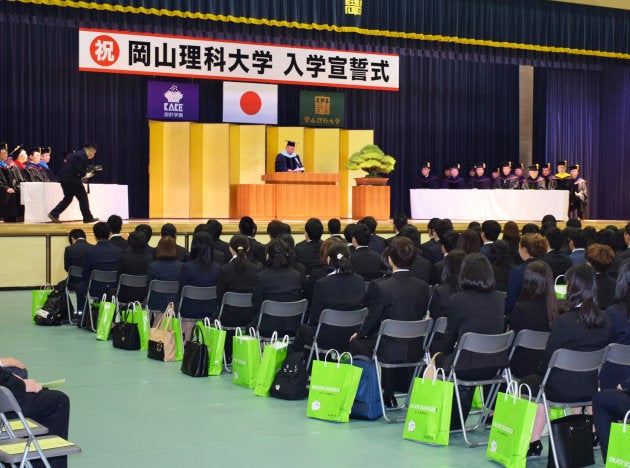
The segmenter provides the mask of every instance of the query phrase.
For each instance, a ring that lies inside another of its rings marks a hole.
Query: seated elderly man
[[[67,395],[60,391],[45,389],[36,380],[18,376],[12,370],[25,370],[24,364],[20,361],[10,357],[0,359],[0,386],[4,386],[12,392],[20,406],[25,417],[30,418],[45,426],[49,429],[49,433],[67,439],[68,435],[70,403]],[[67,467],[67,457],[56,457],[48,460],[52,468]]]

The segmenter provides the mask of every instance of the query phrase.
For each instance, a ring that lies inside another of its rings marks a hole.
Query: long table
[[[489,190],[465,189],[458,190],[440,189],[410,189],[411,214],[413,219],[447,218],[457,220],[500,220],[539,221],[545,214],[552,214],[559,220],[563,221],[568,219],[569,192],[562,190]]]
[[[48,213],[63,199],[63,192],[59,183],[51,182],[22,182],[20,186],[21,192],[21,202],[25,207],[25,223],[49,222]],[[92,215],[102,220],[106,220],[111,214],[116,214],[125,219],[129,219],[128,190],[128,185],[106,184],[90,184],[88,198]],[[76,197],[71,204],[60,216],[61,221],[83,220]]]

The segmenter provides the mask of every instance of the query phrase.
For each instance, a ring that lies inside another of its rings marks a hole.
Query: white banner
[[[174,36],[79,28],[79,70],[84,71],[108,73],[139,74],[224,80],[323,86],[330,87],[374,89],[395,91],[399,90],[399,55],[394,55],[299,47],[243,42],[221,41],[180,36]]]

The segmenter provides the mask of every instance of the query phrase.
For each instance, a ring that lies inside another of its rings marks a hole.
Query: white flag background
[[[278,94],[277,85],[237,82],[223,82],[223,122],[238,123],[277,124],[278,104]]]

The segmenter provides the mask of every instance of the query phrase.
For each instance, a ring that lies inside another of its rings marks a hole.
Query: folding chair
[[[15,438],[23,438],[28,437],[28,433],[21,420],[19,418],[15,419],[11,419],[7,421],[8,426],[10,427]],[[26,418],[26,421],[33,435],[43,435],[49,432],[47,427],[40,424],[30,418]],[[4,422],[0,419],[0,440],[11,438],[5,426]]]
[[[175,295],[179,293],[179,281],[173,280],[152,280],[149,284],[145,305],[150,321],[153,316],[153,311],[149,307],[149,303],[152,292],[153,293],[170,294]]]
[[[606,347],[606,351],[603,357],[602,366],[607,363],[620,365],[625,366],[630,366],[630,345],[626,345],[617,343],[611,343]]]
[[[345,342],[349,344],[349,339],[352,334],[357,331],[363,322],[368,312],[368,308],[363,308],[358,310],[346,311],[330,309],[324,309],[321,314],[310,350],[307,365],[307,369],[311,369],[310,368],[314,355],[318,356],[329,351],[330,347],[326,346],[326,349],[319,349],[324,337],[320,335],[322,331],[322,326],[341,328],[347,328],[346,332]],[[338,351],[345,351],[345,349],[341,350]],[[323,344],[326,345],[325,341]]]
[[[490,378],[468,380],[458,378],[456,368],[462,351],[484,355],[505,353],[507,358],[508,351],[514,338],[514,332],[510,331],[503,334],[493,335],[473,333],[465,333],[458,342],[455,356],[448,379],[454,383],[457,406],[460,419],[461,427],[465,442],[471,447],[487,445],[487,441],[473,443],[468,438],[468,432],[483,426],[493,406],[500,384],[508,384],[511,380],[509,365],[498,368],[494,376]],[[481,409],[479,421],[473,427],[466,427],[459,386],[470,387],[484,386],[491,385],[487,398],[482,398],[483,404]]]
[[[218,316],[219,323],[221,322],[225,307],[227,306],[239,308],[252,308],[252,293],[243,293],[231,292],[227,291],[223,296]],[[228,363],[227,356],[224,350],[223,356],[225,372],[231,372],[231,367]],[[239,327],[233,326],[224,326],[222,323],[222,328],[227,331],[234,331]]]
[[[77,322],[72,319],[72,303],[70,297],[71,292],[76,292],[76,284],[73,286],[70,285],[74,282],[80,281],[82,278],[82,266],[70,266],[68,270],[68,274],[66,280],[66,285],[65,292],[67,305],[67,309],[68,319],[71,324]],[[77,300],[77,313],[80,313],[78,305],[79,305]]]
[[[430,347],[434,339],[436,334],[443,334],[446,332],[447,324],[447,317],[443,316],[444,317],[438,317],[433,323],[432,329],[425,347],[426,359],[430,361]]]
[[[577,402],[562,402],[548,401],[545,389],[546,384],[553,369],[566,370],[564,371],[579,373],[588,373],[599,370],[602,364],[604,356],[608,348],[604,348],[600,350],[587,352],[564,349],[557,349],[552,355],[549,362],[548,367],[540,387],[537,400],[540,404],[541,398],[544,406],[547,426],[549,433],[550,450],[553,450],[555,467],[560,468],[559,466],[553,433],[551,429],[551,421],[549,413],[550,408],[564,408],[583,407],[592,405],[592,400]]]
[[[91,273],[87,289],[85,302],[83,311],[82,326],[86,323],[87,317],[89,317],[90,328],[96,333],[96,325],[94,322],[91,311],[91,306],[94,299],[91,295],[91,289],[94,283],[100,283],[109,285],[113,285],[117,283],[118,277],[117,271],[99,270],[93,270]]]
[[[256,328],[262,347],[265,342],[271,341],[271,334],[268,336],[262,336],[260,332],[265,317],[273,317],[285,319],[284,322],[285,331],[294,333],[288,337],[291,342],[295,339],[295,333],[302,323],[306,311],[308,306],[308,302],[305,298],[299,301],[287,302],[282,302],[267,300],[263,301],[261,307]],[[276,330],[280,334],[284,330]]]
[[[6,429],[8,437],[0,441],[0,460],[1,464],[17,465],[21,468],[30,465],[30,460],[41,460],[47,468],[51,468],[47,459],[81,452],[81,448],[57,436],[51,435],[38,437],[30,427],[23,414],[20,406],[9,389],[0,386],[0,419]],[[19,438],[10,426],[6,415],[7,411],[16,413],[26,434],[26,438]],[[50,448],[42,448],[41,445],[50,446]]]
[[[382,322],[379,330],[373,354],[373,360],[376,368],[379,384],[379,388],[382,390],[382,369],[414,368],[412,380],[403,404],[394,408],[386,408],[382,391],[380,392],[380,400],[384,418],[388,423],[397,422],[401,422],[405,420],[405,416],[396,418],[388,417],[387,413],[390,412],[404,409],[408,404],[413,379],[423,365],[429,365],[422,351],[425,347],[433,322],[431,318],[422,320],[416,321],[403,321],[387,319]],[[421,360],[413,362],[385,363],[379,361],[379,352],[381,349],[381,340],[386,337],[388,343],[392,343],[392,340],[401,340],[407,346],[409,342],[406,340],[417,339],[423,339],[419,354],[424,356]]]
[[[118,279],[118,283],[115,294],[118,299],[119,297],[121,287],[146,288],[147,282],[147,275],[141,275],[121,274]],[[120,301],[118,301],[118,306],[120,305]]]
[[[549,332],[537,331],[525,329],[519,331],[514,339],[510,350],[509,359],[511,360],[515,352],[518,347],[540,351],[544,351],[546,347],[546,344],[550,334]]]
[[[182,289],[177,310],[178,312],[178,317],[182,325],[181,329],[183,336],[184,329],[184,322],[197,322],[200,318],[191,318],[183,317],[181,313],[182,311],[182,305],[185,298],[194,301],[210,301],[217,298],[217,290],[216,286],[199,286],[185,285]],[[214,312],[213,314],[210,316],[214,316]],[[182,335],[182,341],[184,338]]]

